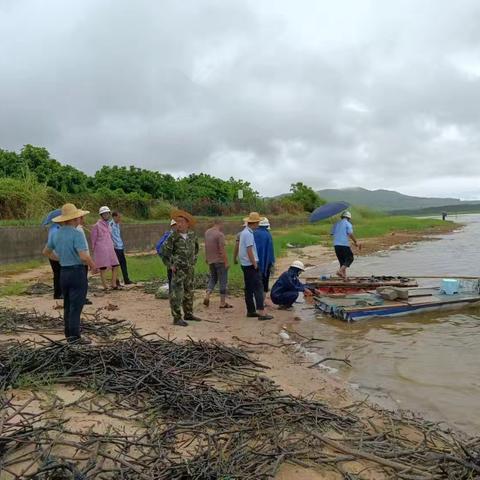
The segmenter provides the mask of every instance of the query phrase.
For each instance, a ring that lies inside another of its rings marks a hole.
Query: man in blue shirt
[[[339,221],[334,224],[331,231],[335,252],[340,265],[337,275],[345,279],[347,278],[346,271],[348,267],[350,267],[354,260],[354,256],[350,246],[350,240],[352,240],[357,248],[361,248],[360,244],[357,241],[353,234],[353,227],[351,221],[351,213],[348,211],[343,212]]]
[[[54,218],[53,222],[62,225],[55,236],[49,240],[43,251],[44,255],[53,260],[59,261],[61,268],[60,282],[64,298],[64,319],[65,335],[69,343],[91,343],[85,339],[81,339],[80,332],[80,317],[86,299],[88,286],[87,272],[84,265],[89,265],[91,270],[96,271],[97,267],[88,253],[88,246],[84,236],[76,227],[80,224],[80,219],[90,212],[77,209],[74,204],[65,204],[62,208],[62,214]]]
[[[264,296],[262,278],[258,263],[259,259],[255,242],[253,232],[258,227],[259,223],[262,219],[257,212],[251,212],[249,216],[244,219],[247,225],[240,234],[238,257],[244,275],[245,291],[245,301],[247,309],[247,317],[255,317],[259,320],[268,320],[273,318],[273,316],[266,314],[264,307]]]
[[[121,226],[120,228],[121,216],[117,210],[112,213],[112,220],[110,221],[111,229],[111,234],[114,246],[114,249],[118,259],[121,269],[124,282],[125,286],[133,283],[129,278],[125,253],[124,243],[121,234]],[[117,279],[117,285],[120,283]]]
[[[302,292],[306,295],[312,295],[311,290],[304,284],[300,282],[299,277],[301,273],[305,271],[305,267],[303,263],[297,260],[292,263],[287,271],[282,274],[273,285],[271,293],[272,302],[277,305],[279,309],[285,309],[283,310],[291,309],[298,297],[300,292]]]

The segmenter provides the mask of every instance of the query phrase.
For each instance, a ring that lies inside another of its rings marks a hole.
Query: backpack
[[[172,232],[169,230],[168,229],[162,236],[156,245],[156,249],[157,253],[161,258],[162,256],[162,250],[165,243],[170,236]]]

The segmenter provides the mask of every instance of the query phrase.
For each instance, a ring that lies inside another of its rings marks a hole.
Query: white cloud
[[[302,181],[316,188],[354,186],[403,189],[407,193],[472,197],[480,178],[480,116],[480,74],[478,59],[480,4],[474,0],[437,0],[386,2],[378,0],[300,1],[202,0],[189,4],[173,1],[85,0],[79,3],[56,0],[0,0],[0,148],[20,149],[25,142],[46,146],[58,159],[92,172],[102,164],[136,165],[178,175],[203,171],[223,177],[235,176],[249,180],[264,195],[287,192],[291,182]]]

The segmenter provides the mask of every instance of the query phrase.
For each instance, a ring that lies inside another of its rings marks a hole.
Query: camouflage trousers
[[[183,312],[185,317],[193,315],[194,285],[194,267],[188,268],[178,269],[172,276],[170,292],[170,305],[172,314],[174,321],[179,321],[182,317],[181,309],[183,305]]]

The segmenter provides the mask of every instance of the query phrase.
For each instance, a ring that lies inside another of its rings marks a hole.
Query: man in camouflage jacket
[[[170,304],[174,325],[188,326],[187,320],[196,321],[200,321],[201,319],[193,315],[194,283],[194,270],[198,255],[199,249],[198,237],[192,229],[194,224],[194,220],[192,216],[186,212],[181,211],[177,211],[172,214],[172,218],[177,222],[177,226],[176,231],[172,233],[166,241],[162,250],[163,261],[172,272],[172,279],[170,291]],[[184,318],[182,320],[182,305],[183,307]]]

